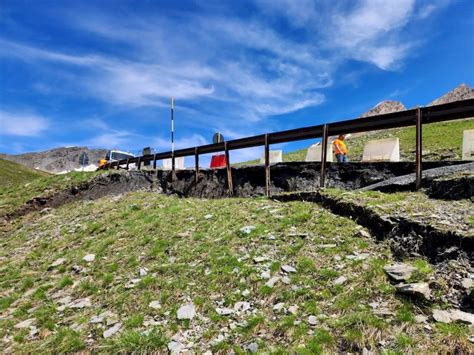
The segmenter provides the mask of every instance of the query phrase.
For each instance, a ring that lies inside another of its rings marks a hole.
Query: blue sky
[[[309,0],[173,1],[102,1],[0,0],[0,152],[15,153],[44,150],[60,146],[114,147],[134,151],[149,145],[160,151],[169,150],[169,103],[171,95],[175,97],[176,138],[178,148],[209,143],[214,132],[219,130],[228,139],[356,117],[384,99],[400,100],[408,107],[426,104],[462,83],[474,85],[474,2],[470,0],[353,0],[313,1]],[[259,148],[232,153],[232,161],[259,156]],[[302,142],[281,146],[286,151],[310,144]]]

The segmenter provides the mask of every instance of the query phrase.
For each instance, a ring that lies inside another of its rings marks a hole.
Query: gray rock
[[[279,302],[281,303],[278,303],[273,306],[273,310],[275,311],[279,311],[283,309],[285,304],[283,302]]]
[[[252,353],[256,353],[258,350],[258,344],[255,342],[254,342],[250,343],[250,344],[246,346],[246,349]]]
[[[160,302],[155,300],[156,301],[151,301],[148,306],[151,308],[156,309],[161,309],[161,306]]]
[[[250,291],[248,289],[244,289],[246,290],[242,291],[242,296],[246,297],[250,295]]]
[[[167,344],[168,349],[171,353],[172,354],[178,354],[185,349],[185,347],[182,343],[175,341],[171,341],[171,342]]]
[[[267,271],[263,271],[260,276],[263,279],[270,279],[271,277],[270,271],[266,270]]]
[[[333,281],[334,285],[340,285],[344,284],[347,280],[348,279],[344,276],[340,276],[340,277]]]
[[[283,265],[281,268],[284,272],[289,273],[295,273],[298,271],[295,268],[289,265]]]
[[[234,310],[237,312],[244,312],[250,309],[251,307],[250,303],[248,302],[236,302],[234,306]]]
[[[308,323],[311,325],[316,325],[318,322],[317,317],[313,315],[310,315],[308,318]]]
[[[87,262],[91,262],[95,260],[95,255],[93,254],[88,254],[84,256],[83,259],[83,260]]]
[[[104,338],[108,338],[112,336],[121,330],[122,324],[123,323],[115,323],[113,326],[105,331],[104,330],[103,336]]]
[[[240,233],[241,232],[244,234],[250,234],[252,231],[256,229],[256,227],[251,225],[249,226],[245,226],[240,229]]]
[[[288,308],[288,312],[294,315],[296,315],[298,311],[298,307],[297,305],[293,305]]]
[[[428,283],[413,283],[411,284],[402,284],[397,286],[397,291],[401,293],[418,297],[423,298],[427,300],[429,300],[431,296],[431,291],[429,287]]]
[[[410,265],[402,263],[393,263],[395,264],[391,264],[384,267],[384,271],[388,274],[388,276],[397,281],[405,281],[409,279],[414,271],[416,270],[416,268]]]
[[[33,325],[36,321],[36,319],[32,318],[28,319],[26,319],[26,320],[16,324],[14,327],[14,328],[18,329],[22,329],[27,328]]]
[[[140,268],[139,271],[139,276],[142,277],[146,276],[148,273],[148,269],[146,268]]]
[[[276,276],[271,278],[270,277],[270,281],[269,279],[265,284],[267,286],[271,288],[275,287],[274,286],[280,279],[280,278]]]
[[[469,324],[474,325],[474,314],[461,311],[456,309],[454,310],[444,310],[434,309],[433,312],[433,318],[438,322],[446,323],[457,322],[455,321]]]
[[[68,307],[76,309],[91,307],[91,302],[89,298],[81,298],[83,299],[78,299],[68,304]]]
[[[234,313],[234,310],[230,308],[223,307],[221,308],[216,308],[216,312],[220,315],[230,315]]]
[[[464,288],[469,291],[473,286],[473,279],[469,278],[463,278],[462,282],[461,283]]]
[[[177,318],[180,320],[188,319],[190,320],[194,318],[195,314],[195,305],[194,307],[193,303],[189,303],[180,307],[177,312]]]
[[[416,323],[425,323],[428,319],[429,318],[423,315],[416,315],[415,318]]]
[[[62,265],[66,260],[65,258],[60,258],[56,260],[49,266],[52,268]]]

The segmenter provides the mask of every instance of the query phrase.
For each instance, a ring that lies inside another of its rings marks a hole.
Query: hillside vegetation
[[[182,199],[149,192],[135,192],[93,201],[80,201],[54,209],[31,213],[0,227],[3,235],[0,250],[0,346],[8,352],[32,353],[43,352],[69,352],[87,349],[97,352],[132,352],[189,349],[197,351],[250,351],[282,353],[293,352],[304,354],[346,351],[357,352],[367,349],[404,353],[414,351],[469,352],[472,348],[468,340],[469,329],[466,325],[418,322],[415,317],[426,311],[424,307],[395,296],[395,288],[384,275],[383,267],[392,260],[388,243],[379,243],[350,219],[339,217],[312,203],[300,202],[282,203],[261,198],[208,200]],[[0,202],[19,201],[17,196],[37,194],[43,184],[2,192]],[[422,258],[408,260],[418,270],[411,281],[428,279],[432,270]],[[49,179],[49,189],[70,184],[79,174]],[[377,204],[382,203],[384,194],[378,194]]]
[[[0,159],[0,189],[22,184],[25,184],[42,177],[48,176],[49,174],[41,171],[30,169],[26,167],[16,163],[2,159]]]

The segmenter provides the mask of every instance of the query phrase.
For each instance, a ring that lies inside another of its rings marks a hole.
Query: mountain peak
[[[360,116],[360,118],[384,114],[401,111],[406,110],[406,107],[400,101],[386,100],[379,103],[375,106]]]
[[[454,89],[428,104],[428,106],[432,106],[437,105],[463,100],[474,98],[474,89],[467,85],[463,83]]]

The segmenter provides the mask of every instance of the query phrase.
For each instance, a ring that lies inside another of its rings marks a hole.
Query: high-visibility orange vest
[[[338,138],[333,142],[333,143],[335,150],[335,154],[347,154],[348,150],[344,141]]]

